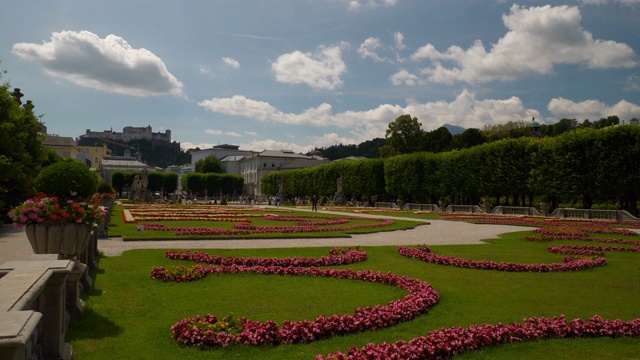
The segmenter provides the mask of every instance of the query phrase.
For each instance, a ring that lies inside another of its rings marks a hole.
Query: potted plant
[[[27,200],[9,212],[9,216],[17,227],[25,227],[27,236],[34,252],[38,254],[59,254],[67,258],[71,259],[82,253],[85,247],[93,225],[102,221],[106,215],[99,205],[99,199],[93,196],[96,189],[95,178],[87,166],[76,161],[62,161],[43,169],[35,179],[35,190],[41,194],[37,196]]]

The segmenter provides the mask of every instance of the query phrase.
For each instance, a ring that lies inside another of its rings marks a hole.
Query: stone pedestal
[[[85,306],[84,302],[80,299],[80,295],[82,291],[82,289],[80,281],[86,271],[87,265],[83,264],[78,261],[75,261],[75,266],[71,271],[68,277],[66,284],[66,306],[71,314],[82,312],[84,311]]]

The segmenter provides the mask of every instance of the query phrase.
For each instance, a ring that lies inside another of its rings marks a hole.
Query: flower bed
[[[248,258],[224,257],[199,251],[184,250],[174,251],[167,251],[165,255],[169,259],[193,261],[195,262],[222,265],[264,266],[299,266],[303,267],[320,266],[345,265],[365,261],[367,258],[367,253],[362,250],[355,249],[333,248],[328,256],[324,256],[319,258],[306,257],[280,258],[268,258],[254,257]]]
[[[554,318],[529,318],[520,323],[488,325],[490,324],[474,325],[467,328],[455,327],[432,331],[425,336],[415,338],[408,341],[398,341],[392,344],[384,343],[376,345],[371,343],[359,349],[352,346],[346,353],[336,352],[326,356],[317,355],[315,360],[361,360],[412,359],[447,359],[465,352],[479,350],[487,347],[510,343],[555,338],[560,339],[581,337],[585,338],[630,336],[635,337],[640,336],[640,318],[629,321],[615,320],[604,320],[598,315],[586,321],[579,318],[569,321],[562,315]]]
[[[411,247],[399,246],[397,252],[401,255],[440,265],[450,265],[464,268],[501,271],[518,272],[556,272],[580,270],[594,267],[606,265],[606,258],[600,257],[593,259],[578,259],[571,257],[565,257],[562,263],[540,264],[524,264],[508,262],[503,262],[499,263],[488,260],[478,261],[463,259],[455,257],[438,255],[431,253],[431,249],[426,246]]]
[[[125,223],[137,223],[143,221],[194,221],[233,222],[234,230],[209,227],[172,227],[156,224],[146,223],[142,224],[145,230],[172,231],[178,236],[205,236],[228,235],[240,235],[278,233],[340,232],[358,229],[391,226],[395,221],[391,219],[365,219],[377,223],[346,225],[351,221],[364,220],[357,217],[341,217],[314,215],[285,215],[271,214],[272,210],[265,214],[264,208],[257,208],[214,206],[203,205],[183,208],[172,207],[161,205],[130,205],[121,212]],[[297,225],[287,226],[257,226],[252,224],[250,218],[259,217],[271,221],[280,221],[295,222]],[[248,209],[254,211],[259,209],[260,213],[247,213]],[[320,221],[312,221],[312,219],[320,219]]]
[[[353,314],[321,316],[313,320],[292,321],[286,320],[281,326],[273,321],[259,322],[242,317],[230,327],[234,330],[226,331],[227,325],[231,325],[228,318],[219,319],[214,315],[197,316],[184,319],[172,326],[173,337],[181,344],[196,346],[204,349],[222,347],[233,345],[273,345],[309,342],[329,337],[388,327],[401,322],[410,320],[421,314],[425,313],[438,302],[439,294],[431,285],[423,281],[382,272],[329,269],[321,269],[317,267],[302,267],[307,261],[302,261],[298,258],[280,259],[265,259],[266,266],[256,266],[236,265],[249,260],[232,259],[228,258],[219,262],[229,262],[233,264],[216,266],[199,264],[189,268],[181,266],[170,269],[159,267],[152,269],[151,277],[159,280],[180,282],[197,280],[211,273],[223,273],[228,274],[249,273],[296,276],[315,276],[372,282],[390,285],[409,291],[408,295],[398,300],[392,301],[385,306],[379,305],[373,307],[357,308]],[[348,251],[336,250],[333,255],[340,259],[360,260],[363,255],[359,250]],[[200,254],[190,253],[183,253],[185,258],[211,260],[212,258]],[[183,257],[176,254],[177,258]]]

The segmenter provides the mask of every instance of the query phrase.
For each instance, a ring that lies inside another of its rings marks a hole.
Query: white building
[[[194,150],[191,154],[191,164],[192,168],[195,168],[195,163],[200,160],[212,155],[221,160],[225,158],[230,156],[235,157],[243,157],[257,153],[249,150],[239,150],[239,146],[233,145],[224,144],[215,146],[209,149],[199,150]],[[227,172],[230,173],[234,173],[239,174],[239,172]]]
[[[304,168],[322,165],[330,162],[328,159],[317,156],[309,156],[295,153],[290,150],[266,150],[259,153],[254,153],[245,157],[239,161],[240,173],[244,178],[244,192],[258,197],[263,195],[261,192],[261,178],[265,175],[271,172],[276,171]]]

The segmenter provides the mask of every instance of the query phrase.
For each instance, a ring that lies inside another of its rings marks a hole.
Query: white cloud
[[[394,6],[397,2],[397,0],[348,0],[348,8],[352,10],[357,10],[363,7],[375,8],[381,6],[389,7]]]
[[[625,6],[629,6],[640,5],[640,0],[610,0],[612,1],[606,0],[579,0],[580,3],[588,5],[605,5],[611,2],[612,3],[618,3]]]
[[[181,142],[180,143],[180,147],[182,150],[195,149],[195,148],[204,149],[210,148],[218,144],[210,143],[205,143],[195,144],[187,141],[183,141]]]
[[[390,76],[390,81],[395,85],[400,85],[405,84],[403,85],[410,86],[423,85],[427,83],[425,80],[414,74],[409,73],[407,70],[403,69]]]
[[[361,44],[357,51],[361,58],[370,58],[375,61],[380,62],[384,60],[377,54],[376,50],[382,46],[380,39],[372,37],[369,37]]]
[[[281,150],[286,149],[294,151],[296,153],[305,153],[313,149],[313,146],[307,145],[300,145],[293,143],[289,142],[285,142],[272,139],[266,139],[262,140],[256,140],[246,143],[240,143],[239,145],[241,149],[254,150],[254,151],[273,150]]]
[[[208,67],[204,65],[199,65],[198,67],[199,73],[208,77],[213,78],[215,77],[215,75],[213,71]]]
[[[61,78],[81,86],[108,92],[139,96],[182,95],[183,84],[170,73],[161,59],[150,51],[143,48],[135,49],[123,39],[115,35],[108,35],[103,39],[88,31],[64,31],[52,33],[51,40],[42,44],[24,43],[17,43],[12,46],[12,53],[23,59],[37,63],[51,76]]]
[[[205,133],[213,135],[222,135],[234,137],[241,137],[241,135],[239,133],[230,131],[224,131],[213,129],[204,129]]]
[[[245,136],[246,135],[253,136],[258,136],[258,133],[254,131],[244,131]]]
[[[537,110],[525,108],[520,99],[516,97],[505,99],[492,99],[478,100],[473,92],[464,89],[452,102],[442,101],[419,103],[413,100],[409,100],[407,106],[384,104],[372,109],[361,111],[347,111],[334,114],[331,105],[324,103],[314,108],[309,108],[299,113],[285,113],[266,102],[253,100],[237,95],[231,98],[205,100],[197,104],[211,111],[229,115],[242,116],[260,121],[298,125],[312,125],[318,127],[326,127],[330,126],[350,129],[352,143],[365,141],[378,137],[384,137],[388,124],[401,115],[408,114],[418,118],[425,130],[433,130],[445,124],[457,125],[467,128],[481,128],[486,124],[496,124],[505,123],[509,121],[529,119],[534,117],[544,123],[543,118]]]
[[[315,89],[321,89],[334,90],[342,85],[341,75],[346,72],[346,65],[342,59],[341,54],[342,49],[346,47],[346,42],[339,45],[327,47],[321,46],[313,53],[304,53],[300,51],[295,51],[291,53],[280,55],[277,60],[272,63],[272,71],[276,76],[276,80],[283,83],[298,84],[305,84]]]
[[[399,50],[402,50],[406,48],[406,46],[404,43],[404,36],[401,32],[397,32],[395,33],[394,34],[395,44],[395,48]]]
[[[538,7],[524,8],[514,4],[509,15],[503,15],[503,22],[509,30],[488,52],[480,40],[476,40],[471,47],[465,50],[457,46],[452,46],[442,53],[430,43],[418,49],[410,58],[415,61],[429,60],[433,66],[422,69],[421,73],[428,81],[449,84],[459,81],[470,83],[480,83],[492,81],[508,81],[517,79],[530,72],[545,74],[553,73],[556,64],[578,64],[590,68],[631,68],[637,66],[636,55],[631,47],[626,44],[612,41],[594,39],[591,33],[583,29],[580,25],[582,18],[578,7],[562,6],[553,7],[549,5]]]
[[[634,74],[629,76],[626,80],[624,88],[625,91],[640,91],[640,75]]]
[[[232,58],[228,57],[223,57],[222,59],[225,64],[233,68],[234,69],[239,69],[240,67],[240,63],[236,60]]]
[[[640,118],[640,106],[629,102],[625,100],[622,100],[613,106],[609,106],[602,102],[597,100],[588,100],[577,103],[561,97],[552,99],[548,105],[548,109],[551,113],[559,118],[574,118],[580,121],[586,119],[594,121],[614,115],[619,117],[622,120],[627,120],[633,118]]]

